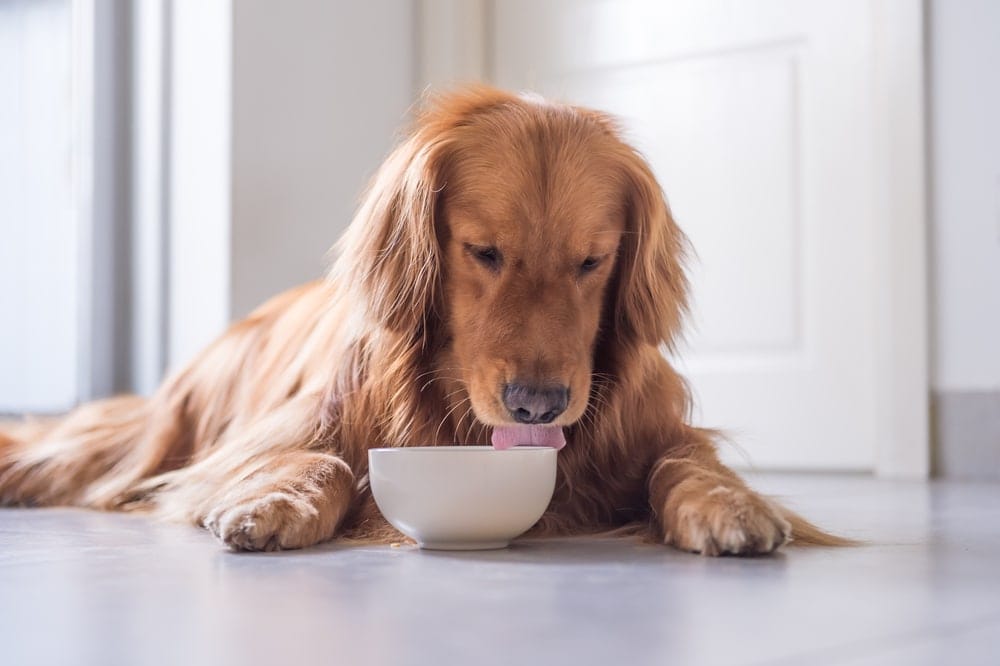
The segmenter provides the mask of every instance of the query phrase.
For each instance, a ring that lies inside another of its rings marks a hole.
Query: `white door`
[[[533,91],[613,112],[623,119],[627,135],[649,159],[696,253],[689,264],[694,300],[685,343],[675,362],[693,384],[697,423],[726,430],[738,447],[723,446],[723,457],[734,465],[776,469],[873,470],[882,433],[879,394],[888,365],[879,358],[885,275],[879,266],[887,222],[880,214],[884,192],[877,159],[876,40],[872,2],[812,0],[579,2],[550,0],[505,0],[493,3],[487,41],[494,82],[503,87]]]

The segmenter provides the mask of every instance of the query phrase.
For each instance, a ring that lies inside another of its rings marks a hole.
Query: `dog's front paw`
[[[790,540],[791,526],[768,501],[747,489],[725,483],[707,485],[703,479],[691,479],[680,483],[669,494],[663,516],[663,523],[666,543],[681,549],[711,556],[726,554],[749,555],[770,553]]]
[[[204,526],[231,549],[239,551],[269,551],[300,548],[317,543],[320,520],[319,510],[306,499],[284,492],[272,492],[264,496],[218,507],[210,513],[203,522]]]

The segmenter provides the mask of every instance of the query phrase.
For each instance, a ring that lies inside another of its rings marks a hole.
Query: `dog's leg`
[[[212,533],[233,550],[265,551],[301,548],[330,539],[350,505],[354,490],[354,476],[344,461],[332,455],[307,451],[295,451],[278,455],[247,478],[236,480],[226,492],[220,494],[202,522]]]
[[[204,526],[234,550],[273,550],[305,547],[331,538],[353,500],[355,489],[354,477],[347,463],[333,454],[331,436],[321,425],[322,393],[307,391],[238,428],[231,429],[192,465],[151,477],[131,487],[125,501],[130,508],[148,509],[161,518],[190,522]]]
[[[735,474],[718,461],[708,437],[697,429],[688,429],[689,441],[681,454],[664,456],[654,466],[649,479],[649,495],[653,514],[665,542],[680,549],[710,555],[733,554],[748,555],[770,553],[791,539],[792,527],[783,510],[752,490]]]

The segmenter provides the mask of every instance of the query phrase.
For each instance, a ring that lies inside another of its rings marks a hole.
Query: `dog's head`
[[[419,119],[413,133],[396,149],[381,168],[346,239],[342,252],[353,259],[358,283],[376,324],[410,335],[422,346],[438,349],[439,365],[466,390],[475,418],[492,428],[496,447],[531,442],[560,446],[562,428],[580,419],[588,405],[597,349],[612,346],[625,353],[639,345],[671,343],[684,305],[685,281],[680,261],[685,240],[671,218],[661,191],[645,161],[620,139],[613,120],[593,111],[480,88],[438,99]]]

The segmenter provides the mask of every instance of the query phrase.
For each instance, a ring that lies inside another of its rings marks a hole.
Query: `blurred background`
[[[1000,80],[991,70],[1000,60],[1000,3],[989,0],[629,0],[370,0],[362,2],[303,0],[1,0],[0,16],[0,413],[60,413],[85,400],[126,391],[151,393],[164,375],[268,296],[323,274],[329,248],[348,223],[366,181],[396,140],[424,90],[481,80],[618,113],[629,138],[648,156],[697,254],[690,263],[695,305],[676,360],[696,391],[698,423],[724,427],[739,445],[724,451],[730,463],[762,469],[859,471],[898,477],[1000,478]]]

